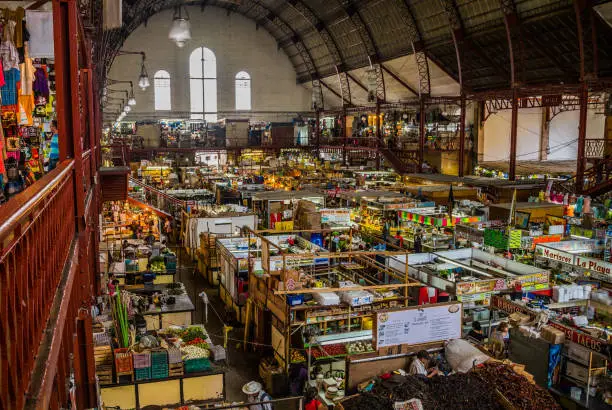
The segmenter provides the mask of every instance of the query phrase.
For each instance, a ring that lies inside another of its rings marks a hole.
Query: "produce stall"
[[[257,193],[252,197],[253,209],[259,216],[259,220],[264,228],[273,229],[278,229],[277,223],[280,226],[288,226],[283,230],[289,230],[293,229],[294,212],[299,201],[302,200],[313,202],[317,208],[321,208],[325,206],[325,197],[322,193],[311,191],[270,191]]]
[[[140,409],[150,405],[165,406],[194,405],[219,402],[225,400],[225,368],[212,362],[224,358],[224,350],[218,346],[214,346],[202,324],[184,327],[172,326],[152,332],[134,334],[124,341],[128,347],[118,338],[113,337],[112,325],[102,315],[94,326],[94,354],[96,361],[96,372],[100,385],[100,396],[105,408],[116,406],[125,409]]]
[[[143,204],[133,201],[124,201],[106,202],[104,205],[101,218],[101,241],[108,241],[128,239],[143,239],[150,235],[156,240],[160,241],[161,223],[161,212],[157,212],[153,209]]]

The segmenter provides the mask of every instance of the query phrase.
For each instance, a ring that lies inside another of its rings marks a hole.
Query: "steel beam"
[[[418,157],[419,165],[419,171],[422,172],[423,170],[424,156],[425,134],[425,100],[422,96],[420,100],[419,119],[419,159]]]
[[[426,97],[431,94],[430,74],[428,61],[423,44],[423,40],[412,11],[411,6],[408,0],[404,0],[402,3],[404,6],[404,11],[401,15],[405,27],[408,31],[408,41],[410,42],[413,52],[417,69],[419,89],[419,93],[417,95]]]
[[[460,126],[459,135],[459,157],[458,165],[459,167],[458,174],[459,178],[464,176],[464,170],[465,166],[464,162],[465,154],[465,139],[466,117],[466,101],[465,96],[463,93],[461,97],[460,108],[460,115],[459,128]]]
[[[321,85],[341,100],[341,102],[344,101],[343,96],[336,91],[328,85],[322,80],[319,80]]]
[[[510,137],[510,147],[509,170],[509,180],[513,182],[516,178],[516,163],[517,141],[518,115],[519,100],[518,95],[518,89],[513,87],[512,104],[511,124]]]
[[[369,92],[369,89],[362,83],[351,74],[347,72],[346,74],[348,78],[349,79],[351,80],[367,93]]]
[[[580,61],[580,80],[582,84],[580,96],[580,105],[579,122],[577,152],[577,165],[575,183],[575,192],[582,193],[584,186],[584,178],[586,157],[585,153],[586,141],[586,131],[588,100],[588,86],[586,80],[584,42],[584,36],[582,22],[582,15],[586,5],[584,0],[574,0],[574,8],[576,19]]]
[[[385,65],[381,64],[381,68],[392,78],[401,85],[412,93],[418,96],[420,95],[420,91],[418,91],[413,88],[396,74],[389,69]]]
[[[453,44],[455,49],[456,58],[458,74],[458,80],[461,92],[463,92],[463,79],[462,74],[461,51],[459,44],[459,42],[463,40],[464,35],[462,22],[454,0],[439,0],[445,14],[448,20],[451,32]]]
[[[340,96],[342,106],[347,106],[345,105],[351,106],[352,102],[350,86],[348,75],[346,72],[339,71],[338,67],[336,67],[337,73],[337,77],[340,88],[341,95]]]
[[[503,15],[509,53],[510,71],[510,87],[517,87],[516,78],[516,71],[514,47],[512,32],[517,23],[518,18],[515,9],[513,0],[500,0],[500,8]]]

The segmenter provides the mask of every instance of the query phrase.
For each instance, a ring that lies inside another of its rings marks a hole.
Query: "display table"
[[[100,395],[105,408],[114,407],[125,409],[139,409],[149,405],[160,406],[169,406],[192,405],[223,401],[225,397],[225,373],[219,369],[207,372],[186,374],[182,376],[155,380],[146,380],[107,385],[100,388]]]

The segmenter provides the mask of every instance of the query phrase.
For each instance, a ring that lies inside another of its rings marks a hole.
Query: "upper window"
[[[251,110],[251,79],[249,74],[245,71],[241,71],[236,75],[235,80],[235,104],[236,110]]]
[[[216,59],[215,55],[210,49],[203,47],[199,47],[192,52],[190,56],[189,66],[190,74],[190,85],[191,119],[202,119],[213,122],[217,120],[217,80]]]
[[[158,70],[154,75],[154,86],[155,108],[156,111],[166,111],[171,110],[171,91],[170,76],[168,72],[164,70]]]

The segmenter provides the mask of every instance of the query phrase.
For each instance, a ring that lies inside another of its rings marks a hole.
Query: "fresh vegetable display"
[[[187,345],[180,348],[183,355],[183,361],[203,358],[208,358],[210,354],[210,350],[193,345]]]
[[[199,347],[204,349],[208,349],[209,347],[209,345],[207,341],[201,338],[198,337],[184,344],[189,345],[191,345]]]
[[[152,257],[149,262],[150,262],[150,270],[154,272],[161,272],[166,270],[165,262],[163,257],[159,256],[155,256],[157,257]]]
[[[304,355],[298,350],[292,350],[291,353],[291,362],[293,363],[297,363],[306,361],[306,359]]]
[[[311,353],[313,357],[317,359],[327,357],[346,355],[347,351],[343,344],[331,344],[333,345],[328,345],[317,347],[313,347]]]
[[[207,338],[207,336],[202,329],[202,328],[195,326],[189,326],[180,336],[183,341],[183,342],[187,344],[195,339],[201,339],[203,340]]]
[[[348,354],[360,354],[364,353],[373,352],[374,350],[371,343],[369,342],[365,342],[359,341],[357,342],[347,343],[346,348],[348,352]]]

